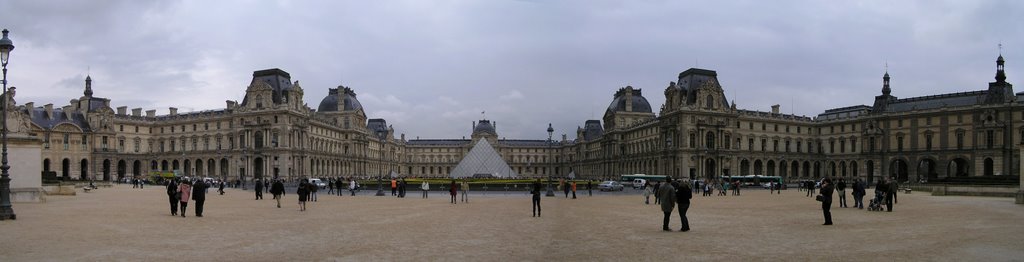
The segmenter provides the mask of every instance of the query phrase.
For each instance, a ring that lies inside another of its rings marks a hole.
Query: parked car
[[[647,182],[645,179],[634,179],[632,183],[632,187],[635,189],[644,189]]]
[[[620,183],[617,181],[605,181],[600,183],[598,187],[600,191],[622,191],[624,190],[624,186]]]
[[[309,182],[310,183],[322,189],[326,189],[327,184],[320,179],[316,178],[312,178],[314,179],[310,179]]]

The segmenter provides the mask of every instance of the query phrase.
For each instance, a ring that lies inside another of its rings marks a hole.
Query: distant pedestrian
[[[451,204],[457,204],[456,200],[457,196],[457,189],[458,185],[456,184],[455,180],[452,180],[450,184],[449,191],[451,198]]]
[[[203,217],[204,206],[206,193],[209,186],[205,181],[201,180],[197,180],[193,187],[192,198],[195,202],[195,209],[194,207],[196,217]]]
[[[264,191],[265,189],[267,193],[270,193],[270,189],[271,189],[270,185],[270,181],[265,179],[262,179],[263,181],[262,180]],[[258,180],[257,182],[259,182]],[[262,200],[262,197],[261,198]]]
[[[645,204],[649,205],[649,200],[650,196],[653,192],[653,186],[651,186],[649,182],[645,182],[644,191],[643,190],[643,195],[645,199]]]
[[[306,201],[308,200],[310,193],[310,188],[308,184],[304,178],[303,180],[301,180],[296,192],[298,196],[298,204],[300,208],[300,211],[305,211],[306,207]]]
[[[284,192],[285,194],[285,191],[283,183],[279,180],[275,180],[275,181],[270,190],[269,190],[271,194],[272,194],[277,203],[277,207],[279,208],[282,206],[280,205]],[[262,195],[260,195],[261,200],[262,199]]]
[[[830,209],[832,202],[832,195],[834,188],[829,178],[824,178],[821,183],[821,194],[819,195],[821,198],[821,205],[825,221],[824,225],[832,225],[833,223],[830,211]]]
[[[462,196],[461,198],[462,202],[468,203],[468,197],[469,183],[467,178],[464,178],[460,187]]]
[[[429,183],[425,180],[421,183],[422,197],[423,199],[427,199],[428,198],[429,190]]]
[[[662,210],[664,214],[663,225],[663,231],[672,231],[668,226],[670,221],[670,217],[674,208],[675,201],[676,197],[675,189],[671,184],[671,177],[667,177],[666,183],[660,186],[658,190],[658,199],[660,199],[660,205]]]
[[[836,186],[836,189],[838,193],[839,199],[839,206],[842,208],[846,208],[848,207],[846,199],[846,188],[847,184],[843,178],[840,178]]]
[[[404,177],[399,181],[398,186],[398,193],[400,198],[404,198],[406,195],[407,187],[407,183]]]
[[[588,195],[591,196],[592,196],[592,180],[587,179],[587,185]]]
[[[167,194],[169,198],[169,202],[172,216],[176,216],[178,212],[178,204],[180,201],[180,197],[178,194],[178,184],[175,179],[173,179],[168,181],[166,188]]]
[[[886,185],[884,189],[885,195],[885,199],[887,206],[887,212],[892,212],[894,203],[895,196],[897,191],[898,185],[893,178],[890,178],[885,180]]]
[[[577,188],[577,184],[576,180],[574,180],[571,182],[572,198],[572,199],[576,199],[577,198],[576,193]]]
[[[397,180],[394,178],[392,178],[390,182],[391,182],[390,187],[391,185],[391,192],[392,196],[398,196],[398,191],[397,193],[398,187]]]
[[[225,184],[224,182],[220,182],[219,185],[219,191],[220,195],[224,195],[225,191],[224,190]]]
[[[566,198],[570,197],[569,196],[570,191],[571,191],[570,187],[571,186],[564,181],[560,184],[562,184],[562,188],[564,192]]]
[[[355,179],[350,178],[349,181],[349,187],[351,195],[351,196],[355,196],[355,190],[357,189],[357,185]]]
[[[654,185],[653,194],[654,192],[655,200],[655,204],[659,204],[661,203],[660,193],[661,182],[659,181],[657,181]]]
[[[532,185],[531,193],[532,197],[532,208],[534,217],[541,217],[540,195],[541,187],[540,179],[537,179]]]
[[[179,186],[178,191],[180,211],[180,216],[185,217],[186,215],[187,205],[190,198],[192,191],[191,184],[188,180],[184,180]]]
[[[686,232],[690,230],[690,228],[686,214],[688,210],[692,196],[692,191],[689,187],[690,183],[684,180],[677,184],[681,187],[676,189],[676,200],[678,207],[678,213],[680,217],[681,227],[680,232]]]
[[[317,202],[317,193],[319,189],[319,186],[315,184],[307,182],[307,186],[309,191],[309,196],[308,200],[310,200],[314,202]]]
[[[331,178],[328,182],[328,187],[327,185],[329,192],[328,190],[328,195],[334,195],[335,183],[335,179]]]
[[[854,198],[855,204],[855,208],[863,209],[863,198],[866,194],[865,185],[862,180],[858,178],[854,181],[853,186],[853,191],[852,193]]]
[[[254,193],[255,191],[255,200],[259,200],[263,199],[263,193],[264,187],[262,182],[258,181],[255,184]]]

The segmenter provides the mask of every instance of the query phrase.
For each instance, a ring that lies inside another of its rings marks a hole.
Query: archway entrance
[[[705,177],[708,178],[712,179],[716,178],[715,173],[716,167],[716,163],[714,159],[708,158],[705,162]]]
[[[754,175],[762,175],[764,174],[762,170],[763,168],[761,160],[755,160],[754,163]]]
[[[111,163],[109,159],[105,159],[103,162],[102,167],[102,180],[105,181],[109,181],[110,179]]]
[[[955,158],[948,163],[947,170],[947,176],[954,177],[966,177],[969,175],[969,171],[968,164],[967,160],[960,158]]]
[[[190,169],[191,167],[191,161],[187,159],[183,161],[183,172],[185,175],[186,176],[193,176],[192,170]]]
[[[198,159],[194,161],[195,165],[195,173],[197,177],[207,177],[210,175],[204,174],[203,161]]]
[[[66,179],[64,180],[70,179],[70,160],[65,158],[62,162],[62,176]]]
[[[931,180],[938,179],[938,175],[936,171],[936,165],[934,160],[930,159],[922,159],[918,165],[918,170],[917,174],[919,180]]]
[[[745,175],[750,175],[750,164],[748,160],[744,159],[742,159],[740,165],[740,175],[747,176]]]
[[[766,175],[769,176],[774,176],[775,174],[775,168],[776,170],[775,162],[772,160],[768,160],[767,163]]]
[[[220,162],[220,174],[221,176],[226,178],[228,173],[228,161],[226,158],[222,158],[222,159]]]
[[[983,175],[986,176],[990,176],[994,175],[994,161],[990,158],[986,158],[984,161],[984,171]]]
[[[140,176],[141,172],[141,161],[137,160],[136,159],[133,163],[133,168],[132,172],[133,176]],[[154,164],[156,163],[154,162],[153,162]]]
[[[890,171],[890,176],[896,178],[896,181],[900,182],[904,182],[908,180],[908,165],[905,160],[899,159],[894,159],[890,167],[891,173]]]
[[[127,163],[123,160],[119,160],[117,166],[117,176],[119,181],[122,181],[127,172]]]
[[[258,157],[253,160],[253,167],[254,171],[253,173],[254,179],[262,179],[263,177],[263,170],[264,172],[263,163],[263,159],[259,157]]]
[[[82,159],[80,163],[80,179],[83,180],[88,180],[88,160],[84,159]]]

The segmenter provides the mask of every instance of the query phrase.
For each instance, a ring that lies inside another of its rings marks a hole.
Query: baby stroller
[[[871,211],[882,211],[882,202],[884,198],[884,194],[881,192],[876,192],[876,196],[872,199],[869,202],[868,210]]]

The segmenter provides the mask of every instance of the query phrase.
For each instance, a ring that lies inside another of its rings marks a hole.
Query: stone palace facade
[[[892,95],[888,72],[883,77],[881,92],[871,104],[830,109],[813,118],[780,113],[777,105],[769,112],[743,110],[728,101],[716,71],[692,68],[681,73],[664,90],[666,101],[657,114],[639,89],[627,86],[617,91],[602,120],[586,120],[571,141],[566,135],[553,139],[549,124],[547,140],[499,139],[497,120],[473,121],[470,139],[406,139],[404,134],[397,137],[384,119],[369,119],[351,87],[332,88],[315,110],[303,103],[303,88],[280,68],[256,71],[241,103],[228,100],[224,109],[182,113],[171,107],[168,115],[156,115],[154,110],[112,108],[110,99],[94,96],[91,77],[86,77],[84,95],[61,107],[28,103],[16,105],[13,94],[6,102],[17,110],[9,114],[11,131],[40,139],[42,146],[42,170],[70,180],[90,179],[105,180],[147,175],[153,172],[177,172],[182,175],[228,179],[328,177],[371,177],[390,174],[421,177],[446,177],[478,140],[490,143],[515,172],[525,177],[566,177],[609,179],[622,174],[644,173],[694,178],[711,178],[723,175],[779,175],[791,180],[820,178],[824,176],[861,177],[869,181],[885,176],[914,181],[955,176],[1019,175],[1019,157],[1013,153],[1024,140],[1024,101],[1006,80],[1002,55],[997,60],[996,81],[983,90],[900,99]]]

